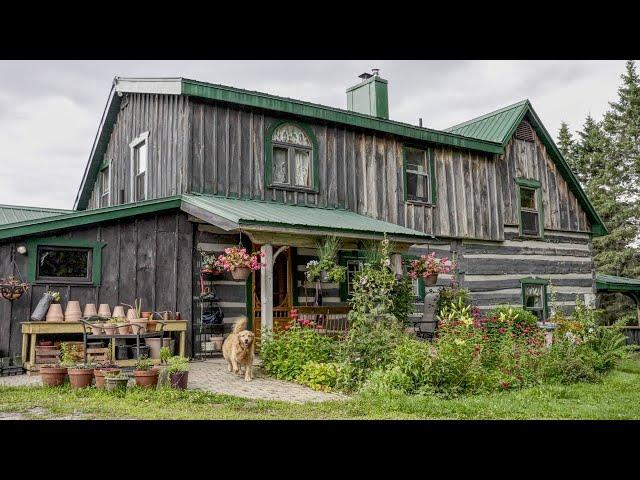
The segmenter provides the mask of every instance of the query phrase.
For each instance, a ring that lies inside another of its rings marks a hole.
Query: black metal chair
[[[421,320],[413,321],[414,330],[416,337],[425,340],[432,340],[435,336],[437,329],[439,320],[436,318],[432,320]]]

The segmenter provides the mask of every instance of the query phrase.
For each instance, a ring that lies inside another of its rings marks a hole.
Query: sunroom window
[[[271,137],[271,184],[277,186],[285,186],[307,189],[314,187],[313,164],[314,158],[313,143],[308,134],[299,126],[286,122],[275,129]]]

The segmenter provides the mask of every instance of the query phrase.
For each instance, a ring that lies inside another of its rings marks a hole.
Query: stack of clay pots
[[[85,305],[84,312],[84,317],[97,316],[97,314],[96,305],[92,303],[88,303]]]
[[[67,308],[66,308],[64,320],[68,322],[79,322],[82,316],[82,312],[80,308],[80,302],[71,300],[67,304]]]
[[[111,312],[110,308],[108,304],[100,304],[99,307],[97,314],[102,317],[111,317]]]
[[[51,303],[47,312],[45,320],[49,322],[64,322],[64,317],[63,312],[61,304],[57,303]]]

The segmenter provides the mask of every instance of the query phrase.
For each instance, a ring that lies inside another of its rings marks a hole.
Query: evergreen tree
[[[557,145],[563,155],[569,162],[571,167],[571,161],[573,156],[575,144],[574,140],[566,122],[562,121],[558,134],[558,140]]]

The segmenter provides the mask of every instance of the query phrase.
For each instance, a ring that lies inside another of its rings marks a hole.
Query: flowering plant
[[[254,271],[261,269],[261,264],[260,257],[264,256],[264,252],[256,252],[249,254],[245,248],[237,247],[229,247],[224,250],[224,254],[219,255],[214,265],[222,268],[227,271],[231,272],[239,268],[247,268]]]
[[[201,257],[202,258],[201,263],[201,271],[207,273],[217,274],[223,272],[223,268],[216,264],[217,259],[214,253],[208,253],[204,251],[200,251]]]
[[[420,277],[424,278],[441,273],[449,273],[454,269],[455,265],[447,257],[440,258],[436,258],[436,252],[429,254],[422,255],[417,259],[411,260],[408,275],[412,280]]]
[[[324,259],[320,261],[311,260],[307,263],[305,275],[307,280],[311,282],[316,280],[321,277],[321,272],[325,271],[329,281],[338,282],[344,281],[346,273],[346,267],[338,265],[333,261]]]

